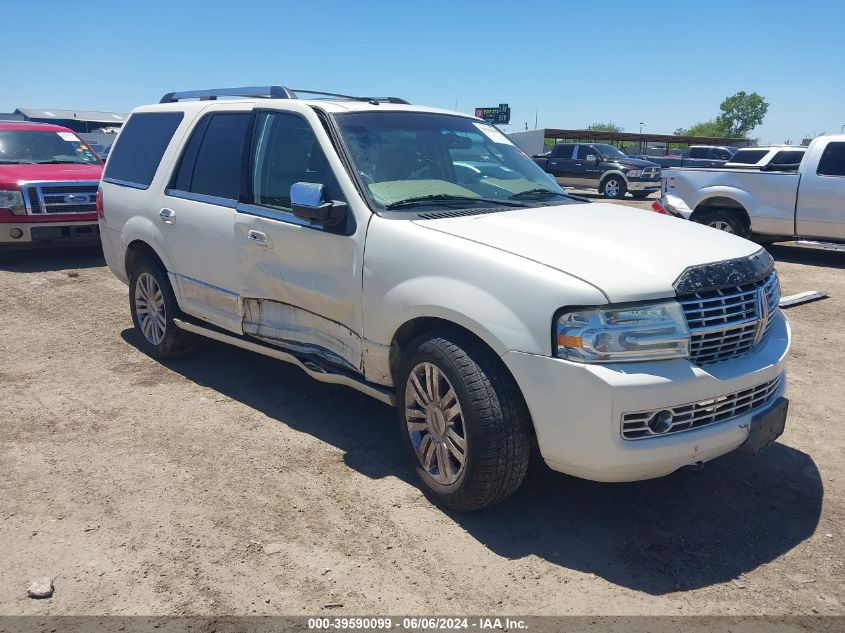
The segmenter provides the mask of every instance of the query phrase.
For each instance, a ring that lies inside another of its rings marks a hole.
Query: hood
[[[643,168],[660,167],[660,165],[656,163],[647,160],[631,158],[626,158],[622,159],[616,158],[607,159],[607,162],[611,162],[626,167],[642,169]]]
[[[20,181],[76,180],[100,180],[103,169],[103,164],[0,164],[0,186],[17,188]]]
[[[685,220],[625,206],[603,203],[530,208],[474,216],[414,221],[417,225],[479,243],[535,261],[578,278],[598,288],[613,303],[674,296],[673,283],[687,267],[747,256],[759,250],[760,246],[744,239]]]

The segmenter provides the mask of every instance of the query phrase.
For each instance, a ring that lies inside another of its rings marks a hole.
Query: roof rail
[[[295,94],[287,88],[280,86],[264,86],[262,87],[251,87],[229,88],[212,89],[176,92],[171,92],[166,94],[161,98],[160,103],[173,103],[185,99],[215,100],[221,97],[237,97],[291,99],[297,98]]]
[[[214,100],[223,97],[269,98],[282,99],[299,99],[298,93],[313,95],[333,97],[344,99],[374,103],[410,104],[406,100],[396,97],[369,97],[355,96],[321,91],[302,89],[291,89],[281,86],[265,86],[259,87],[224,88],[176,92],[167,93],[161,98],[160,103],[173,103],[185,99]]]
[[[397,104],[409,104],[408,101],[398,97],[376,97],[356,96],[320,91],[301,89],[290,89],[295,93],[299,94],[299,93],[322,96],[327,96],[359,101],[376,102],[383,102]]]

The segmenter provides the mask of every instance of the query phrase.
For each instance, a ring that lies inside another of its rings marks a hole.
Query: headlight
[[[641,170],[630,170],[625,173],[629,177],[640,177],[641,173],[642,173]]]
[[[25,215],[26,211],[21,191],[17,190],[0,190],[0,208],[7,208],[11,209],[12,213],[16,215]]]
[[[652,360],[688,357],[690,342],[689,328],[682,308],[678,303],[671,301],[658,303],[620,307],[600,307],[566,312],[557,319],[555,335],[557,357],[580,362],[611,362]]]

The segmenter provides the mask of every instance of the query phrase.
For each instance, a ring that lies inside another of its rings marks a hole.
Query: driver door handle
[[[162,208],[159,213],[159,216],[162,222],[166,224],[173,224],[174,222],[175,213],[172,209],[166,208]]]
[[[254,230],[249,230],[247,234],[247,239],[252,243],[261,246],[269,246],[269,241],[268,236],[264,233],[260,231]]]

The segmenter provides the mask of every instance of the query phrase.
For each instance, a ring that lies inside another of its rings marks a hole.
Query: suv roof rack
[[[383,102],[397,104],[409,104],[406,100],[396,97],[364,97],[304,89],[291,89],[281,86],[265,86],[261,87],[224,88],[174,92],[164,94],[159,103],[173,103],[185,99],[216,100],[220,97],[237,97],[260,98],[289,99],[298,99],[298,93],[312,95],[325,96],[358,101],[364,101],[376,104]]]

